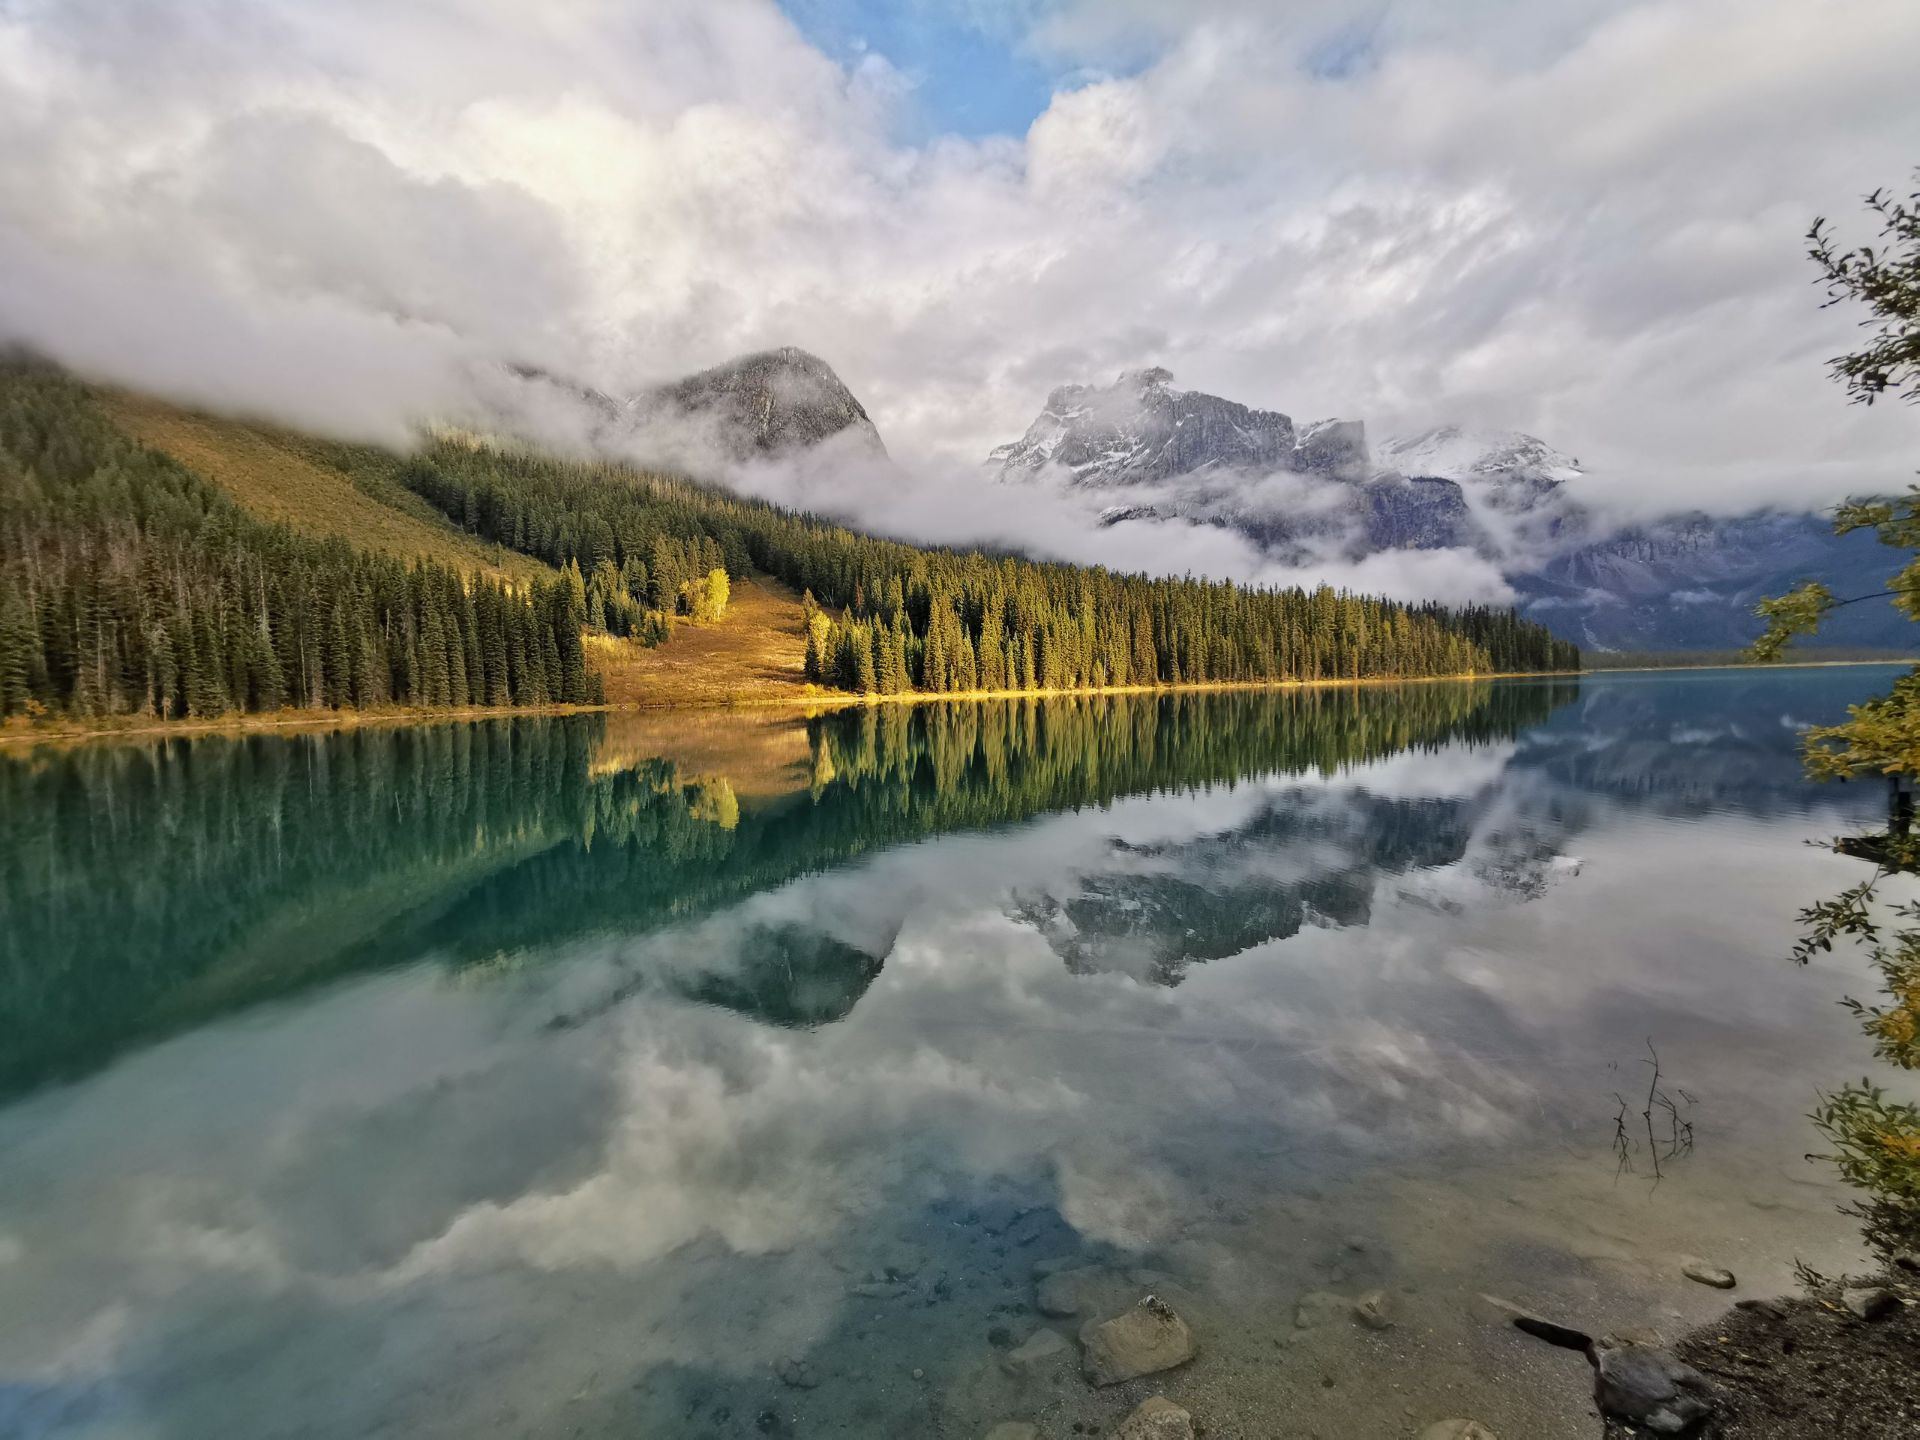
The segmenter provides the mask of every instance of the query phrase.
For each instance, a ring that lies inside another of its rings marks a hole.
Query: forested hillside
[[[173,718],[271,709],[597,703],[604,693],[581,639],[584,631],[643,646],[667,639],[673,614],[717,621],[734,581],[760,571],[804,593],[805,678],[829,689],[884,694],[1415,676],[1574,668],[1579,652],[1507,611],[1406,605],[1329,590],[1259,589],[921,548],[862,536],[812,517],[620,465],[559,460],[504,445],[441,436],[413,455],[305,440],[284,484],[296,490],[318,464],[362,499],[446,516],[466,555],[517,553],[555,568],[556,578],[515,579],[394,553],[394,541],[323,539],[260,518],[179,458],[225,454],[218,448],[161,451],[135,440],[85,386],[40,365],[0,365],[0,717],[24,711]],[[248,485],[271,484],[253,465]]]
[[[934,550],[863,536],[813,518],[615,465],[567,462],[489,446],[443,441],[430,447],[400,474],[403,482],[481,537],[527,551],[554,566],[576,564],[586,577],[589,604],[611,617],[637,603],[665,604],[716,562],[735,575],[754,566],[809,594],[808,677],[837,688],[866,692],[1062,689],[1106,686],[1410,676],[1574,668],[1579,651],[1506,610],[1410,606],[1331,590],[1251,589],[1228,583],[1122,575],[1099,569]]]
[[[580,627],[585,611],[577,576],[515,590],[423,560],[410,564],[337,541],[314,540],[249,516],[207,481],[113,428],[81,387],[42,368],[13,364],[0,371],[0,716],[24,710],[181,717],[298,707],[519,705],[592,702],[598,691],[584,661]]]

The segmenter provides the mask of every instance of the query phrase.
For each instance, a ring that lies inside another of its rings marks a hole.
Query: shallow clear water
[[[1445,1416],[1477,1416],[1508,1437],[1593,1434],[1583,1360],[1518,1336],[1479,1296],[1504,1295],[1587,1327],[1681,1327],[1726,1303],[1678,1274],[1690,1253],[1735,1269],[1747,1294],[1788,1287],[1794,1257],[1837,1268],[1858,1254],[1802,1117],[1816,1086],[1863,1072],[1867,1048],[1834,1000],[1864,983],[1849,956],[1802,970],[1785,960],[1795,909],[1855,875],[1854,864],[1800,843],[1874,818],[1879,792],[1802,781],[1796,733],[1885,685],[1888,670],[1840,669],[899,709],[825,718],[554,719],[71,750],[0,763],[0,1434],[29,1436],[979,1436],[1000,1420],[1033,1420],[1049,1437],[1105,1431],[1148,1392],[1177,1398],[1216,1436],[1403,1436]],[[1066,1336],[1153,1290],[1191,1321],[1200,1353],[1186,1368],[1106,1391],[1087,1386],[1072,1359],[1013,1374],[1006,1354],[1044,1324]],[[1393,1328],[1294,1322],[1303,1294],[1386,1291]],[[1089,1266],[1080,1316],[1036,1314],[1035,1263],[1069,1256]],[[1641,1121],[1654,1052],[1675,1113]]]

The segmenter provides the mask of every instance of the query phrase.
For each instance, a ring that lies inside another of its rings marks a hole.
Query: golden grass
[[[738,799],[751,805],[806,789],[812,779],[812,755],[805,718],[788,709],[764,707],[758,709],[711,711],[690,724],[684,715],[662,709],[615,711],[607,713],[605,734],[595,752],[591,772],[597,775],[628,769],[647,760],[663,759],[675,764],[684,780],[708,775],[725,779]]]
[[[322,448],[300,437],[266,427],[189,412],[150,398],[105,390],[97,395],[102,411],[128,435],[169,456],[217,486],[250,514],[317,538],[336,538],[406,559],[427,558],[468,574],[479,573],[521,585],[553,571],[535,559],[478,540],[437,515],[423,500],[400,492],[387,501],[361,491],[351,476],[327,462]]]
[[[726,614],[717,623],[675,619],[670,640],[651,649],[612,636],[586,636],[588,661],[603,674],[608,705],[618,709],[735,705],[804,700],[814,693],[804,680],[802,610],[798,595],[767,576],[737,578]]]

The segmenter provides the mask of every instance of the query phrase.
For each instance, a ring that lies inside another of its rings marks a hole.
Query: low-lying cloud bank
[[[1165,362],[1189,385],[1299,415],[1362,415],[1376,435],[1444,419],[1538,433],[1595,472],[1590,497],[1626,513],[1812,504],[1907,483],[1920,447],[1920,415],[1848,408],[1821,363],[1852,340],[1851,315],[1819,309],[1797,238],[1817,212],[1848,218],[1860,193],[1908,173],[1920,107],[1908,58],[1920,50],[1920,10],[1902,0],[1863,0],[1838,12],[1781,0],[1378,5],[1357,25],[1350,6],[1088,0],[966,11],[998,38],[1070,76],[1024,135],[906,141],[916,82],[875,53],[842,63],[812,47],[771,0],[525,4],[469,0],[400,9],[371,0],[204,0],[158,8],[126,0],[0,2],[0,333],[89,372],[202,404],[385,441],[474,406],[503,363],[535,365],[622,395],[753,348],[796,343],[827,357],[866,404],[911,483],[844,476],[832,509],[920,539],[1021,545],[1119,566],[1271,578],[1271,562],[1215,526],[1123,524],[1085,534],[1060,496],[980,494],[975,466],[990,445],[1020,433],[1052,385]],[[1336,556],[1314,562],[1336,581],[1454,596],[1497,593],[1498,578],[1472,556],[1441,552],[1343,572]],[[784,500],[821,481],[749,474],[742,483]]]

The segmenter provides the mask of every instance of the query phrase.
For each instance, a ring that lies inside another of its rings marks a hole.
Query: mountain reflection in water
[[[1073,1371],[1010,1375],[1002,1352],[1045,1321],[1033,1312],[1033,1261],[1072,1254],[1102,1307],[1150,1284],[1194,1322],[1202,1358],[1162,1383],[1218,1435],[1396,1435],[1462,1412],[1516,1435],[1586,1434],[1579,1374],[1503,1386],[1538,1358],[1472,1318],[1471,1295],[1490,1288],[1622,1325],[1715,1302],[1668,1278],[1677,1249],[1719,1254],[1757,1284],[1848,1243],[1797,1122],[1813,1085],[1859,1063],[1833,975],[1781,962],[1793,912],[1845,864],[1798,843],[1873,812],[1877,791],[1810,787],[1798,775],[1796,730],[1871,692],[1884,671],[1815,671],[878,707],[817,717],[567,718],[80,748],[0,763],[0,1003],[10,1034],[0,1067],[0,1432],[33,1435],[981,1434],[1002,1418],[1112,1428],[1127,1395],[1089,1390]],[[1632,1085],[1650,1032],[1673,1079],[1697,1097],[1698,1147],[1651,1193],[1611,1174],[1611,1090]],[[1401,1318],[1392,1332],[1294,1327],[1301,1294],[1381,1287]]]
[[[650,754],[606,769],[606,717],[509,720],[285,738],[192,738],[144,746],[91,747],[0,767],[0,876],[11,899],[0,934],[0,986],[25,1042],[0,1059],[0,1093],[76,1073],[135,1041],[350,971],[446,953],[462,963],[500,962],[597,933],[639,933],[902,841],[1145,793],[1327,770],[1407,749],[1511,737],[1575,693],[1563,682],[1517,687],[1447,685],[893,706],[793,723],[784,794],[743,805],[724,769],[704,774]],[[781,1024],[835,1018],[856,1000],[875,958],[786,933],[765,935],[737,962],[753,974],[681,976],[694,989]],[[807,951],[808,1000],[780,991],[796,945]],[[819,1012],[827,969],[846,971],[841,1002]]]

